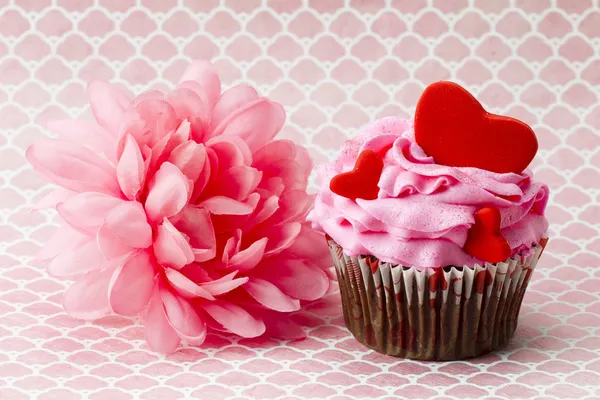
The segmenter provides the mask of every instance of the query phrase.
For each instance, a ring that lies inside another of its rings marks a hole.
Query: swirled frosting
[[[469,228],[474,224],[474,213],[484,207],[496,207],[501,213],[501,231],[511,247],[513,255],[527,253],[533,243],[538,242],[549,226],[544,214],[548,196],[548,186],[533,180],[531,171],[527,170],[520,174],[510,173],[500,174],[476,168],[437,165],[431,157],[427,156],[415,141],[412,121],[389,116],[367,125],[359,135],[343,144],[341,154],[333,162],[320,166],[317,172],[320,189],[313,209],[308,217],[315,228],[326,233],[341,246],[349,256],[372,255],[386,262],[422,268],[484,264],[463,250]],[[385,155],[383,172],[378,183],[379,193],[376,200],[348,199],[330,192],[329,183],[334,176],[352,169],[361,151],[368,149],[379,151],[392,145]]]

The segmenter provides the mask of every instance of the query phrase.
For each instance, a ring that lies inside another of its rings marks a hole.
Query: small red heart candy
[[[466,252],[475,257],[490,263],[497,263],[505,260],[511,255],[511,248],[507,241],[500,231],[501,216],[499,210],[493,207],[485,207],[475,213],[475,224],[470,228],[464,248]]]
[[[354,200],[358,198],[369,200],[377,199],[379,189],[378,184],[384,165],[383,159],[380,153],[368,149],[361,152],[356,162],[353,170],[334,176],[330,183],[330,190],[339,195]]]
[[[474,167],[498,173],[520,173],[530,164],[538,149],[537,139],[531,128],[525,123],[513,118],[488,113],[470,93],[455,83],[442,81],[429,85],[420,97],[416,109],[414,123],[415,139],[419,146],[440,165],[459,167]]]

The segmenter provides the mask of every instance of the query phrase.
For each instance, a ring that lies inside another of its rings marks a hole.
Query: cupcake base
[[[404,358],[424,360],[456,360],[475,357],[506,346],[514,334],[523,297],[533,271],[542,252],[545,240],[533,246],[531,255],[499,263],[469,268],[451,267],[421,270],[383,262],[372,256],[348,257],[335,242],[330,240],[329,245],[334,262],[339,284],[346,326],[358,341],[381,353]]]

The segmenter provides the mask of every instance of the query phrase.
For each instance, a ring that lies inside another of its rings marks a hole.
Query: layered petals
[[[168,320],[159,290],[155,289],[144,318],[145,332],[146,339],[150,347],[154,350],[161,353],[171,353],[175,351],[179,345],[181,341],[179,336]]]
[[[124,202],[114,208],[106,215],[105,220],[98,230],[97,237],[98,245],[104,257],[110,260],[115,259],[127,254],[135,249],[143,249],[149,247],[152,243],[152,229],[148,222],[143,208],[140,203],[134,202]]]
[[[216,253],[216,238],[211,218],[208,210],[202,208],[191,206],[185,206],[176,225],[178,230],[189,238],[189,243],[194,254],[194,260],[197,262],[207,261],[215,257]]]
[[[156,173],[149,185],[149,191],[145,205],[145,209],[149,219],[154,222],[173,216],[180,212],[187,203],[189,198],[189,182],[186,176],[175,166],[169,162],[165,162]]]
[[[123,194],[130,200],[137,200],[144,184],[146,168],[140,149],[138,145],[131,135],[126,134],[124,138],[124,147],[117,165],[117,178]]]
[[[308,261],[296,259],[277,258],[270,261],[261,267],[260,271],[257,271],[257,275],[271,282],[292,298],[309,301],[318,299],[326,293],[329,287],[329,279],[324,271]]]
[[[181,234],[166,217],[163,222],[157,229],[157,235],[154,244],[154,253],[159,263],[167,267],[179,269],[195,260],[195,254],[186,237]]]
[[[57,120],[53,121],[49,121],[47,125],[48,129],[54,133],[60,136],[61,139],[67,140],[87,147],[93,150],[98,149],[102,151],[107,155],[111,154],[112,147],[114,146],[114,135],[110,133],[93,121],[63,120]]]
[[[205,146],[191,141],[187,141],[176,147],[170,155],[168,161],[176,167],[190,180],[194,183],[201,176],[206,164],[206,153]]]
[[[88,148],[69,142],[53,139],[43,139],[30,146],[26,153],[26,157],[36,171],[51,181],[69,190],[76,192],[99,192],[119,196],[120,190],[117,180],[115,170],[107,160],[94,153]]]
[[[266,99],[260,99],[234,112],[224,119],[214,130],[223,135],[234,135],[240,137],[247,143],[249,148],[254,151],[261,147],[273,138],[281,129],[285,120],[285,112],[281,106]]]
[[[173,288],[182,296],[188,298],[203,298],[209,300],[213,300],[215,299],[212,294],[179,271],[170,268],[165,271],[165,276]]]
[[[221,84],[219,76],[215,68],[211,63],[204,61],[193,61],[188,67],[180,79],[181,84],[187,81],[197,82],[203,89],[203,92],[206,98],[207,106],[209,109],[213,108],[221,92]]]
[[[65,201],[57,205],[57,211],[64,221],[76,229],[85,234],[93,235],[104,222],[105,217],[113,208],[122,203],[122,200],[99,192],[85,192],[74,195]]]
[[[53,276],[60,277],[70,277],[84,274],[90,271],[94,271],[103,269],[108,267],[112,264],[104,258],[96,242],[93,238],[88,237],[83,241],[65,245],[70,246],[67,251],[62,251],[52,258],[48,265],[48,273]]]
[[[247,248],[232,256],[227,265],[229,269],[243,272],[247,272],[254,268],[262,259],[264,255],[268,240],[267,238],[263,238],[253,243]]]
[[[152,294],[155,283],[155,278],[156,272],[149,253],[145,251],[139,251],[134,253],[119,267],[114,271],[109,288],[109,300],[112,310],[121,315],[132,316],[136,315],[144,309],[148,304]]]
[[[152,229],[148,223],[146,217],[144,210],[140,203],[134,202],[125,202],[113,208],[106,216],[105,221],[106,226],[114,235],[114,237],[122,243],[133,248],[141,249],[149,247],[152,243]]]
[[[107,268],[102,270],[89,272],[79,279],[68,288],[63,297],[63,305],[67,313],[76,318],[91,320],[100,318],[110,313],[110,308],[108,294],[108,290],[113,272],[112,268]]]
[[[232,303],[221,301],[214,301],[210,302],[202,302],[202,307],[206,313],[210,316],[225,329],[240,336],[248,338],[256,337],[262,335],[266,329],[263,321],[255,317],[243,308]]]
[[[96,81],[89,84],[87,89],[87,93],[93,113],[98,123],[109,132],[116,135],[120,124],[123,119],[128,108],[131,104],[130,98],[122,91],[113,85],[106,82]]]
[[[77,318],[94,319],[111,313],[143,319],[148,345],[158,352],[171,353],[181,344],[202,345],[210,328],[249,338],[266,334],[291,339],[304,337],[304,330],[287,316],[300,308],[301,301],[318,299],[327,289],[328,250],[323,236],[312,231],[304,220],[314,198],[305,192],[312,164],[305,149],[287,140],[273,140],[286,120],[283,107],[259,95],[255,89],[243,83],[221,93],[221,82],[213,65],[203,61],[191,63],[176,87],[166,93],[154,89],[132,98],[109,83],[93,82],[87,89],[95,121],[57,121],[48,125],[62,139],[41,141],[28,148],[27,157],[37,172],[60,187],[44,198],[38,206],[56,208],[64,224],[41,251],[37,259],[46,264],[51,275],[77,279],[64,295],[64,309]]]
[[[244,289],[259,303],[268,308],[276,311],[285,312],[297,311],[300,307],[300,303],[299,300],[290,298],[289,296],[285,294],[275,285],[265,280],[254,278],[244,285]]]
[[[207,332],[206,324],[204,321],[187,300],[175,295],[170,291],[161,287],[160,293],[167,319],[169,323],[180,337],[193,345],[200,345],[204,342]]]

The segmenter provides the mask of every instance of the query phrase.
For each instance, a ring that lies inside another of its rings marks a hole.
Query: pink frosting
[[[318,168],[319,190],[313,211],[308,216],[314,227],[328,234],[350,255],[371,254],[384,261],[423,268],[453,265],[458,266],[484,263],[463,250],[469,228],[474,222],[474,213],[481,208],[490,206],[498,208],[502,214],[501,230],[511,247],[513,255],[526,253],[534,242],[538,242],[547,229],[548,223],[544,213],[548,197],[548,186],[532,180],[532,173],[527,169],[521,174],[508,173],[501,174],[475,168],[437,165],[431,157],[427,156],[415,141],[412,121],[390,117],[370,123],[360,135],[344,143],[340,156],[332,162]],[[385,154],[383,171],[378,184],[380,191],[377,200],[351,200],[332,193],[329,188],[329,182],[335,175],[352,169],[360,152],[366,149],[378,151],[391,144],[392,148]]]

